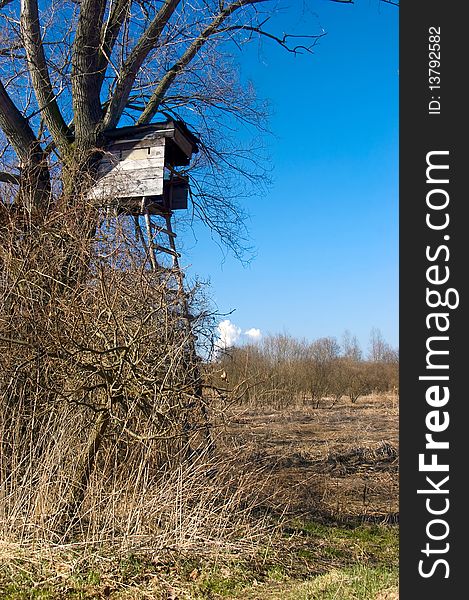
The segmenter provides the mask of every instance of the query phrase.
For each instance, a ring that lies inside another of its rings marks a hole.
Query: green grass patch
[[[290,588],[283,590],[283,595],[272,595],[271,599],[294,600],[343,600],[373,600],[381,594],[381,598],[396,598],[398,580],[397,569],[392,569],[380,566],[376,567],[359,565],[343,569],[335,569],[306,581],[299,583],[293,583]]]
[[[298,550],[298,556],[311,560],[319,558],[331,558],[345,565],[361,561],[392,566],[398,564],[399,548],[399,531],[397,526],[367,524],[351,527],[326,525],[312,521],[303,522],[296,520],[287,529],[287,535],[294,539],[303,538],[303,547]]]
[[[49,551],[41,555],[29,556],[23,550],[15,557],[0,565],[0,600],[82,600],[109,598],[113,600],[136,600],[150,597],[164,598],[169,586],[177,591],[178,598],[186,600],[213,600],[229,598],[272,600],[395,600],[398,574],[398,526],[361,525],[354,527],[328,525],[311,521],[297,521],[285,528],[283,536],[266,549],[260,547],[257,557],[224,557],[222,552],[217,556],[181,556],[174,553],[159,557],[134,554],[118,557],[108,549],[103,554],[103,549],[88,550],[86,558],[78,552]]]

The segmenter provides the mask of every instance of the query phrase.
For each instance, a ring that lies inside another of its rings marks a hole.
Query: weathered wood
[[[189,159],[192,155],[193,151],[193,145],[178,129],[174,129],[174,141]]]
[[[157,234],[161,233],[173,238],[175,238],[178,236],[173,232],[168,230],[162,227],[154,226],[155,232]]]
[[[149,257],[152,264],[152,268],[155,272],[158,268],[158,262],[156,257],[154,245],[151,240],[152,240],[152,228],[151,223],[150,214],[147,210],[144,215],[147,232],[147,237],[149,241],[149,247],[148,245],[149,253]]]
[[[101,161],[98,168],[98,175],[104,176],[112,170],[116,170],[116,172],[129,171],[138,171],[151,169],[155,170],[156,169],[162,170],[164,166],[164,161],[163,157],[158,157],[154,158],[147,158],[139,160],[135,160],[127,159],[123,161]]]
[[[198,152],[198,146],[199,140],[187,127],[182,121],[176,121],[169,118],[167,121],[145,125],[129,126],[107,130],[103,134],[110,140],[110,144],[117,139],[121,140],[163,138],[175,138],[178,133],[189,142],[191,146],[190,155]]]
[[[188,187],[188,182],[182,178],[178,180],[168,181],[164,182],[163,194],[164,194],[166,204],[173,210],[187,209]]]
[[[123,184],[116,186],[116,183],[109,181],[107,185],[103,185],[100,190],[101,194],[95,197],[105,197],[125,198],[129,197],[140,198],[144,196],[159,196],[163,194],[163,179],[149,179],[135,183],[124,185]]]
[[[128,160],[133,160],[135,161],[144,160],[151,156],[150,151],[151,153],[151,148],[134,148],[126,150],[121,150],[119,158],[122,163],[126,162]],[[164,154],[160,157],[164,162]]]
[[[163,205],[163,196],[158,196],[157,199],[149,201],[142,211],[142,197],[128,198],[111,198],[106,202],[104,202],[103,207],[118,211],[117,214],[123,214],[138,217],[142,216],[147,212],[151,215],[165,215],[168,209]]]
[[[198,151],[197,140],[184,124],[170,120],[162,123],[145,126],[133,126],[112,130],[104,134],[109,141],[103,157],[98,166],[98,180],[88,196],[92,199],[98,200],[106,204],[119,205],[119,200],[148,197],[154,198],[155,210],[187,209],[187,200],[188,184],[187,179],[181,177],[170,181],[164,180],[164,172],[165,166],[174,171],[173,167],[188,163],[193,153]],[[133,204],[129,214],[139,214]]]
[[[161,246],[158,244],[153,243],[152,246],[154,250],[168,254],[174,257],[180,257],[180,254],[178,253],[174,250]]]
[[[105,177],[100,180],[90,193],[90,198],[95,199],[139,197],[148,196],[159,196],[163,194],[163,177],[143,178],[137,180],[133,177],[129,177],[128,172],[121,172],[116,174],[114,170]]]
[[[141,160],[147,158],[153,158],[164,159],[165,155],[165,146],[153,146],[151,147],[143,148],[121,149],[119,156],[120,160]]]
[[[114,167],[109,166],[107,172],[104,172],[104,166],[99,173],[100,179],[97,184],[97,188],[104,182],[113,181],[117,184],[126,186],[125,188],[146,179],[154,179],[156,180],[163,179],[163,165],[159,165],[138,169],[128,170],[122,167],[121,163]],[[116,190],[117,193],[120,190]]]
[[[147,139],[140,139],[132,140],[126,139],[118,140],[114,140],[113,143],[106,148],[110,152],[117,152],[126,150],[130,150],[142,148],[164,148],[166,144],[165,142],[165,138],[161,138],[151,139],[145,138]]]

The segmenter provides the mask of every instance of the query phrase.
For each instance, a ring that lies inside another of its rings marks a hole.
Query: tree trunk
[[[46,215],[51,205],[51,186],[49,169],[46,158],[42,150],[33,147],[27,158],[21,165],[21,173],[19,191],[15,202],[21,207],[27,210],[33,223],[39,224]]]
[[[77,462],[76,474],[74,478],[72,490],[63,513],[62,530],[70,530],[77,522],[79,518],[79,513],[85,497],[95,465],[98,453],[101,447],[103,439],[110,422],[109,412],[106,410],[99,413],[95,420],[88,438],[87,444]]]

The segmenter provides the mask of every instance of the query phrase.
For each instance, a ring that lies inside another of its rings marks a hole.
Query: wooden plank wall
[[[89,194],[89,198],[107,201],[120,197],[125,198],[159,195],[163,195],[163,175],[165,159],[165,138],[146,140],[146,146],[142,147],[143,140],[134,143],[124,140],[120,143],[113,144],[100,162],[98,170],[99,179]]]

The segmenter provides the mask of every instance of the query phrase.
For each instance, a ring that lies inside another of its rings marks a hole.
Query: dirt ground
[[[398,398],[394,395],[372,395],[359,399],[354,405],[346,398],[333,406],[331,401],[323,400],[320,408],[316,409],[306,406],[299,406],[285,410],[274,410],[270,408],[236,408],[231,410],[223,439],[227,446],[244,447],[249,462],[265,467],[269,475],[267,484],[273,497],[290,513],[321,515],[328,519],[353,520],[381,523],[398,523]]]

